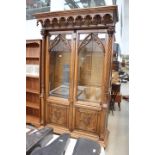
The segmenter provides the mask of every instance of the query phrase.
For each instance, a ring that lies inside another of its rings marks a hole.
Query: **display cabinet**
[[[100,142],[104,146],[106,146],[109,132],[107,128],[108,114],[110,95],[111,73],[112,65],[113,45],[115,24],[118,20],[117,15],[117,6],[106,7],[102,7],[85,9],[78,9],[66,11],[51,12],[38,14],[34,14],[39,24],[40,22],[42,26],[41,33],[43,37],[41,64],[42,69],[41,78],[41,85],[42,103],[45,109],[43,114],[44,124],[52,127],[55,133],[59,133],[67,132],[71,133],[71,136],[76,138],[82,136],[91,138]]]
[[[26,43],[26,122],[38,126],[41,124],[41,119],[40,94],[40,60],[41,44],[41,40],[27,40]]]

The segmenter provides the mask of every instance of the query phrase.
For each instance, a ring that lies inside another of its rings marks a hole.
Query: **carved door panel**
[[[66,127],[67,129],[68,125],[68,116],[69,112],[68,109],[70,109],[66,106],[55,104],[50,104],[49,102],[48,106],[47,110],[48,109],[47,113],[48,111],[47,117],[48,115],[47,119],[47,123],[50,124],[61,125],[59,126]]]
[[[79,130],[83,130],[87,132],[97,133],[97,129],[99,116],[99,112],[94,110],[90,110],[83,108],[75,108],[75,129]]]
[[[49,124],[69,129],[71,128],[72,111],[72,107],[73,89],[73,84],[72,80],[74,75],[73,76],[73,71],[74,61],[72,61],[73,57],[74,49],[72,48],[73,40],[73,32],[71,31],[66,31],[62,32],[58,31],[60,32],[50,32],[48,43],[48,50],[46,60],[47,71],[46,76],[46,90],[47,94],[46,103],[46,120],[47,124]]]
[[[104,59],[105,49],[105,34],[104,32],[100,32],[93,30],[95,31],[77,31],[76,51],[75,80],[74,84],[75,89],[74,108],[74,114],[75,118],[73,120],[73,130],[85,131],[83,132],[89,133],[98,134],[100,129],[99,130],[100,124],[101,108],[103,84]]]

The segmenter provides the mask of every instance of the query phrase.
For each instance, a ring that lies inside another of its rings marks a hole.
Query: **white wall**
[[[64,4],[65,0],[51,0],[51,11],[57,11],[64,10]]]
[[[128,54],[129,52],[128,46],[129,38],[128,40],[129,33],[128,26],[129,22],[128,24],[129,17],[128,12],[129,3],[128,0],[117,0],[118,8],[119,12],[121,11],[121,6],[122,8],[122,12],[123,24],[122,31],[122,35],[121,37],[120,28],[121,24],[120,23],[120,17],[121,19],[120,12],[119,15],[119,21],[116,25],[116,35],[115,33],[116,42],[120,44],[121,52],[123,54]],[[41,39],[42,37],[40,33],[41,28],[40,24],[39,26],[36,26],[36,21],[35,19],[33,20],[27,20],[26,23],[26,39]],[[56,11],[63,10],[64,8],[64,0],[51,0],[51,11]]]
[[[26,37],[27,41],[29,39],[41,39],[42,37],[40,33],[41,27],[41,25],[38,25],[37,27],[37,23],[36,19],[32,20],[27,20],[26,23]]]
[[[123,24],[122,31],[123,29],[122,38],[122,50],[123,54],[129,54],[129,0],[123,0],[123,11],[122,9],[123,13]]]
[[[36,19],[32,19],[34,20],[27,20],[26,23],[26,37],[27,41],[29,39],[41,39],[42,37],[40,33],[41,27],[40,23],[37,27],[37,24]],[[64,0],[51,0],[51,9],[49,10],[54,11],[63,10],[64,6]]]

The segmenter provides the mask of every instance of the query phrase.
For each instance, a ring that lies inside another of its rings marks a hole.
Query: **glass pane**
[[[50,90],[49,95],[52,96],[56,96],[66,98],[68,98],[69,94],[69,87],[70,79],[69,81],[70,69],[70,57],[71,53],[70,46],[72,35],[70,34],[61,34],[57,35],[52,35],[50,39],[50,62],[49,81],[49,86]]]
[[[104,39],[103,34],[92,33],[90,34],[80,34],[79,39],[79,50],[78,69],[78,91],[77,96],[78,100],[94,102],[100,102],[101,100],[101,93],[103,66],[104,49],[103,46]],[[84,38],[83,36],[85,35],[86,37]],[[98,36],[102,36],[103,37],[98,37]]]

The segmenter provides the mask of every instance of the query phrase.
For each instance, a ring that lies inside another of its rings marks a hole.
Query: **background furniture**
[[[41,44],[41,40],[27,40],[26,43],[26,122],[38,126],[41,124],[41,119],[40,94],[40,60]]]
[[[42,27],[41,33],[43,38],[41,61],[41,104],[45,106],[43,112],[44,125],[47,125],[53,128],[55,133],[60,133],[69,132],[71,136],[77,138],[81,136],[90,138],[100,142],[105,147],[107,144],[107,140],[109,132],[107,126],[110,96],[110,89],[112,65],[113,47],[115,23],[118,21],[117,14],[117,6],[106,6],[102,7],[85,9],[78,9],[37,14],[35,14],[38,23],[41,23]]]
[[[111,99],[110,110],[112,110],[112,114],[115,109],[114,106],[116,101],[118,104],[119,110],[121,110],[121,104],[120,106],[122,96],[120,92],[121,83],[112,83]]]

